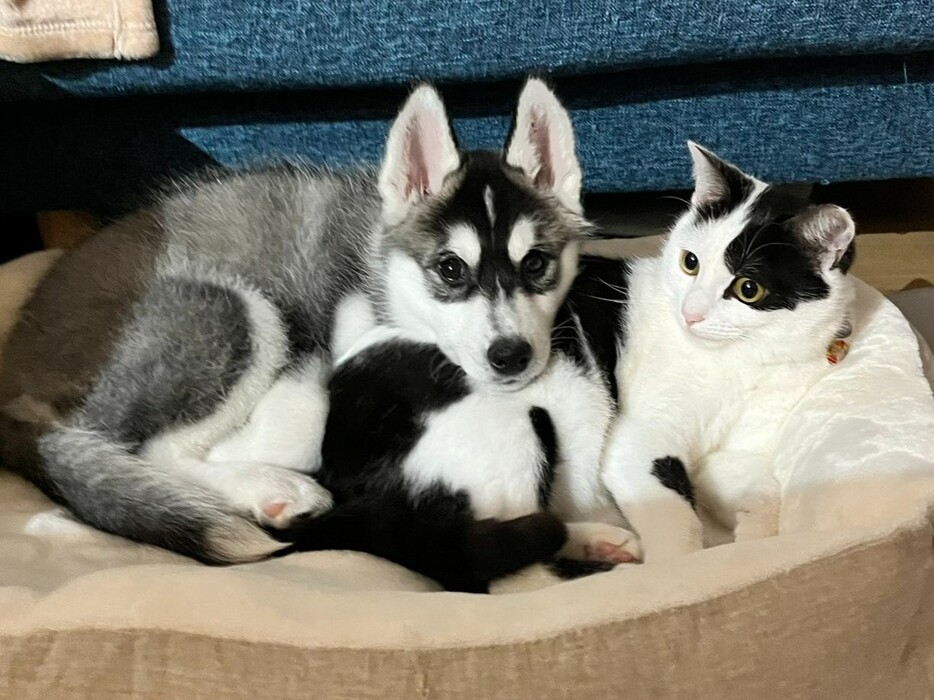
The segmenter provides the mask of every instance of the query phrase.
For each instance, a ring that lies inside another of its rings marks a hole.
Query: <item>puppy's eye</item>
[[[525,255],[521,262],[521,269],[523,274],[527,277],[533,279],[541,277],[545,272],[548,266],[549,260],[549,256],[541,251],[533,250]]]
[[[450,256],[438,261],[437,268],[438,272],[444,280],[453,285],[463,283],[467,275],[467,264],[457,256]]]
[[[687,275],[694,276],[698,275],[700,263],[696,255],[688,250],[683,250],[681,254],[680,263],[681,268]]]
[[[764,298],[768,291],[757,282],[747,277],[741,277],[736,279],[733,285],[733,291],[738,300],[746,304],[753,304]]]

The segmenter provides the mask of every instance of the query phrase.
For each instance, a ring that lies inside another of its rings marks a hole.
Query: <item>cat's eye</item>
[[[467,266],[465,262],[458,257],[451,255],[440,260],[437,265],[437,269],[440,276],[448,283],[454,285],[463,283],[467,275]]]
[[[753,304],[763,299],[767,291],[761,284],[747,277],[741,277],[736,279],[733,285],[733,291],[736,297],[742,302],[748,304]]]
[[[548,266],[549,258],[544,252],[536,250],[532,250],[523,258],[520,264],[522,272],[525,276],[532,279],[536,279],[542,276],[545,272]]]
[[[691,276],[696,276],[699,271],[699,260],[695,254],[687,250],[683,250],[681,255],[680,262],[681,269],[687,274]]]

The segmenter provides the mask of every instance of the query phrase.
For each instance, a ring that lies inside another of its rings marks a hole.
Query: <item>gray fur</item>
[[[217,404],[231,389],[249,365],[252,349],[249,322],[239,296],[231,290],[215,284],[183,279],[158,276],[152,280],[150,288],[137,307],[137,312],[125,329],[121,340],[74,419],[83,429],[105,434],[135,453],[148,440],[166,430],[200,421],[212,414]]]
[[[279,548],[259,527],[230,512],[219,497],[171,472],[141,461],[106,435],[74,428],[59,428],[39,438],[37,447],[47,476],[77,517],[103,530],[123,535],[139,541],[164,547],[185,555],[215,563],[234,563],[244,560],[244,552],[255,552],[255,559],[267,556]]]
[[[251,556],[228,554],[230,542],[252,543],[258,557],[280,548],[257,527],[227,510],[221,499],[172,472],[134,456],[148,440],[174,427],[195,424],[215,411],[250,363],[252,330],[243,312],[240,289],[254,289],[277,306],[288,326],[293,356],[328,353],[334,311],[342,297],[355,289],[370,293],[367,282],[379,221],[379,203],[372,176],[366,173],[337,174],[300,168],[279,168],[185,183],[147,210],[109,228],[63,259],[36,290],[12,334],[0,380],[0,453],[5,466],[17,469],[91,525],[144,542],[158,544],[208,562],[222,563]]]

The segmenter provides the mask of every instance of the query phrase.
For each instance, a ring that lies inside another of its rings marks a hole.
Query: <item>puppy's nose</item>
[[[489,347],[487,357],[490,364],[500,375],[509,376],[518,374],[525,370],[528,366],[532,356],[532,349],[530,344],[520,337],[505,337],[496,339]]]

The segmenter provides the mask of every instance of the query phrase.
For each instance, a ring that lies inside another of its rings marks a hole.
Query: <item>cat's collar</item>
[[[845,358],[849,351],[850,345],[849,340],[852,334],[852,325],[849,319],[845,319],[843,323],[837,331],[834,338],[829,344],[826,351],[826,357],[829,364],[833,365],[837,365]]]

